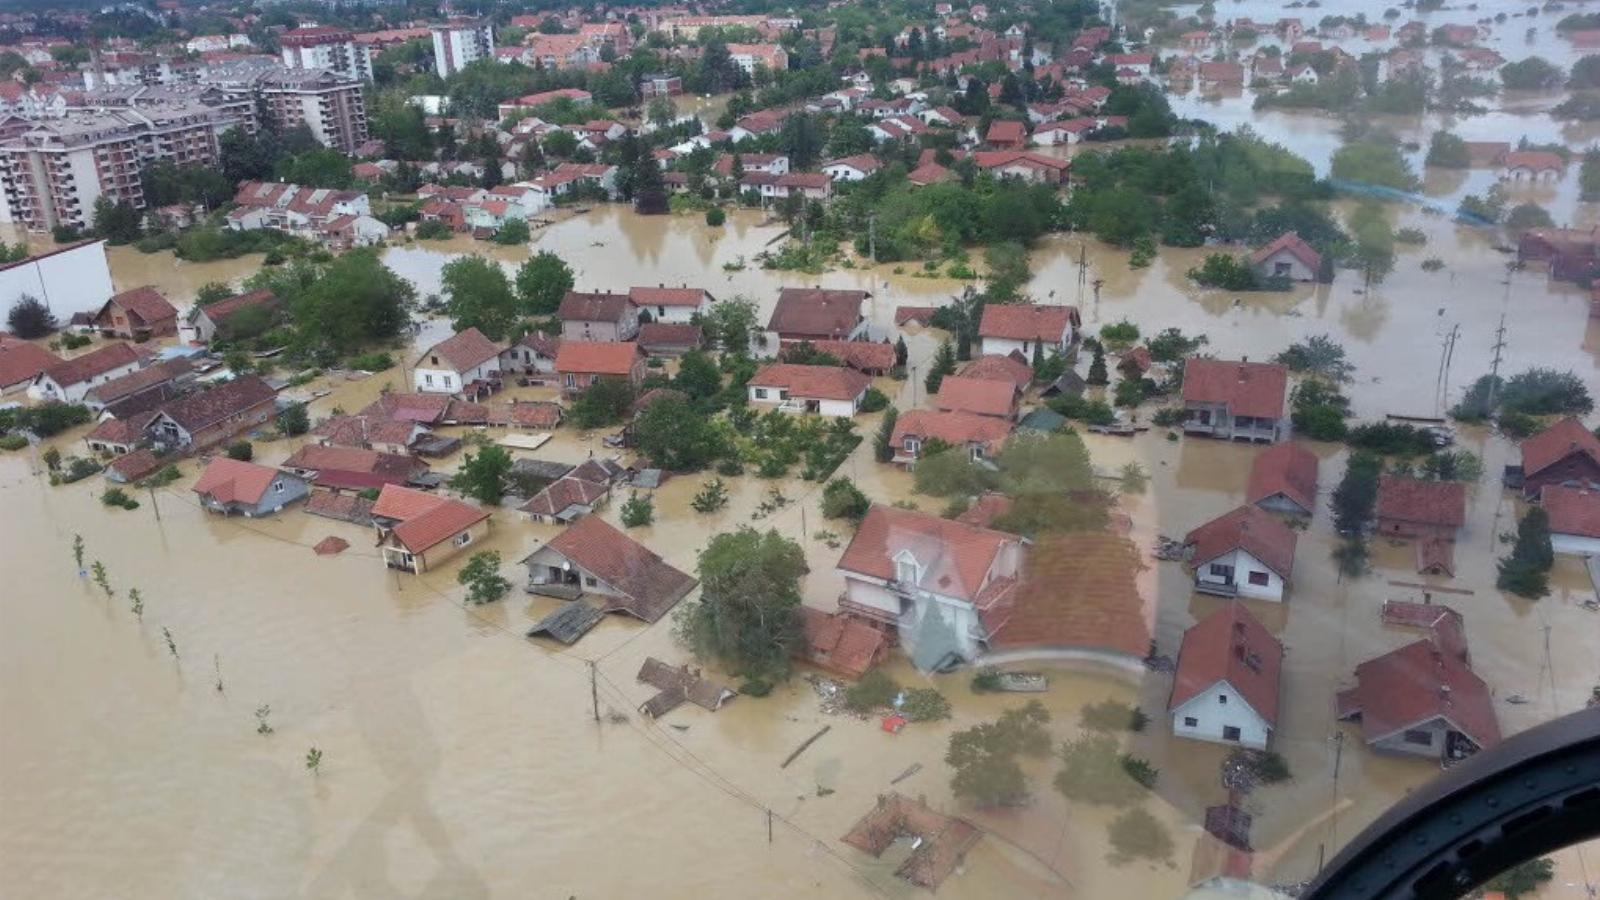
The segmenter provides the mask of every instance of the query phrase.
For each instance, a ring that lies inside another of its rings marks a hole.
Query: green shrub
[[[723,226],[726,220],[726,214],[721,208],[713,207],[705,211],[705,224],[712,227],[719,227]]]
[[[888,396],[881,391],[874,387],[869,387],[865,394],[860,408],[861,412],[871,413],[880,411],[888,407],[890,401]]]
[[[640,495],[634,492],[623,505],[621,509],[621,520],[625,527],[629,528],[646,526],[652,524],[654,514],[653,501],[649,495]]]
[[[183,475],[176,464],[169,464],[146,478],[141,482],[142,486],[153,489],[167,486],[179,480]]]
[[[900,691],[900,686],[888,675],[877,669],[873,669],[865,674],[854,684],[845,689],[844,696],[845,704],[851,709],[858,712],[869,712],[880,708],[889,706]]]
[[[741,695],[756,697],[766,697],[770,694],[774,686],[770,680],[757,676],[746,676],[740,683],[738,690]]]
[[[1159,777],[1159,771],[1145,759],[1125,753],[1120,756],[1120,762],[1124,772],[1134,781],[1147,789],[1153,789]]]
[[[393,357],[388,352],[374,351],[351,357],[347,362],[347,366],[352,369],[368,372],[379,372],[394,367]]]
[[[951,704],[938,690],[930,688],[908,689],[901,711],[906,718],[914,722],[930,721],[950,718],[951,714]]]
[[[251,461],[253,458],[253,446],[249,441],[241,440],[229,444],[226,449],[226,454],[229,458],[240,461]]]
[[[982,693],[997,692],[1001,690],[1002,681],[999,672],[993,669],[986,668],[974,675],[971,681],[971,690],[975,693]]]
[[[823,491],[822,511],[825,518],[845,518],[854,521],[859,521],[865,516],[871,505],[870,499],[848,479],[837,478],[828,482]]]
[[[110,507],[119,507],[126,510],[137,509],[140,504],[119,487],[112,487],[105,490],[101,495],[100,499],[103,505]]]
[[[1124,346],[1131,345],[1139,339],[1140,333],[1139,327],[1126,319],[1118,322],[1105,325],[1100,329],[1100,337],[1107,345],[1116,346]]]
[[[442,221],[428,220],[417,224],[414,234],[418,240],[447,240],[452,237],[453,233],[449,226]]]
[[[28,440],[24,435],[16,433],[8,433],[0,436],[0,450],[13,451],[21,449],[28,446]]]

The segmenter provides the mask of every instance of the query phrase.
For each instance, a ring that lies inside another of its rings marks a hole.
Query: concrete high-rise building
[[[487,19],[452,19],[443,24],[431,26],[431,30],[437,75],[447,77],[479,59],[493,59],[494,39],[492,24]]]
[[[367,81],[372,79],[371,58],[366,49],[355,42],[351,32],[331,27],[308,27],[286,31],[279,38],[284,65],[294,69],[325,69],[348,78]]]
[[[140,172],[149,161],[168,160],[179,166],[219,164],[219,134],[239,122],[222,110],[195,103],[177,102],[153,108],[129,108],[73,113],[64,118],[37,122],[19,135],[0,142],[0,183],[13,220],[38,233],[63,225],[82,229],[93,226],[95,204],[101,198],[145,208]]]
[[[369,138],[368,125],[360,82],[320,69],[288,69],[263,76],[256,84],[256,88],[280,128],[286,130],[304,123],[321,144],[348,154]]]

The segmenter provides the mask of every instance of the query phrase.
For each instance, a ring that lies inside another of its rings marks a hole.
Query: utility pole
[[[1448,375],[1454,347],[1459,334],[1459,323],[1451,328],[1451,330],[1443,339],[1439,371],[1436,381],[1436,396],[1434,412],[1438,412],[1448,393]]]
[[[594,660],[589,660],[588,663],[591,679],[591,693],[593,718],[596,723],[599,723],[600,719],[598,712],[597,675],[596,664]]]
[[[766,810],[767,828],[767,833],[768,843],[771,844],[773,839],[773,814],[770,808]]]
[[[1498,386],[1498,373],[1502,359],[1502,351],[1506,347],[1505,334],[1505,316],[1502,312],[1495,334],[1495,341],[1492,347],[1494,354],[1492,359],[1487,406],[1490,411],[1494,408]]]
[[[874,266],[877,264],[875,234],[875,228],[876,216],[869,216],[869,249],[870,257]]]
[[[153,485],[147,485],[147,490],[149,494],[149,499],[157,521],[161,522],[161,516]]]

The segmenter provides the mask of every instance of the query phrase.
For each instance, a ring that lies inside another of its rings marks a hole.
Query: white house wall
[[[64,324],[75,313],[97,311],[115,293],[103,243],[97,241],[76,248],[17,264],[0,272],[0,307],[8,311],[24,294],[35,297],[47,305],[56,318]]]
[[[1283,601],[1284,582],[1275,572],[1246,551],[1238,549],[1202,563],[1195,570],[1196,581],[1204,584],[1221,585],[1229,583],[1223,576],[1212,574],[1211,565],[1224,565],[1233,567],[1232,583],[1240,597],[1274,601]],[[1249,583],[1250,572],[1263,573],[1268,577],[1265,585],[1254,585]]]
[[[1172,729],[1175,736],[1226,744],[1232,744],[1264,750],[1270,738],[1271,730],[1263,719],[1233,688],[1226,680],[1220,680],[1172,711]],[[1238,740],[1224,739],[1224,729],[1228,727],[1239,728]],[[1191,718],[1196,724],[1185,724]]]
[[[1589,537],[1580,535],[1551,533],[1551,540],[1552,549],[1557,554],[1577,556],[1587,556],[1600,555],[1600,538]]]

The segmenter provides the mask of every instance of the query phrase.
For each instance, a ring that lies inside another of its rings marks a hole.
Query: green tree
[[[673,387],[694,400],[705,400],[715,396],[723,389],[721,374],[715,362],[703,351],[696,349],[687,352],[680,357],[678,372],[673,381]]]
[[[939,347],[931,364],[923,386],[930,397],[938,393],[944,377],[955,374],[957,362],[955,349],[949,340],[945,340]]]
[[[93,211],[93,230],[113,245],[127,244],[138,240],[142,236],[141,215],[128,201],[111,201],[107,195],[103,195],[96,200]]]
[[[447,297],[446,309],[457,332],[476,327],[494,342],[507,339],[520,316],[519,304],[504,271],[498,263],[477,255],[457,257],[444,265],[441,274],[441,286]]]
[[[1135,808],[1122,813],[1108,825],[1108,833],[1112,849],[1109,859],[1114,865],[1123,865],[1137,859],[1163,861],[1171,859],[1174,847],[1174,842],[1167,828],[1151,814],[1142,808]]]
[[[1600,200],[1600,147],[1591,147],[1583,153],[1579,177],[1580,199],[1586,202]]]
[[[1531,229],[1553,227],[1554,221],[1547,210],[1535,203],[1527,202],[1512,207],[1506,215],[1504,224],[1508,231],[1518,235]]]
[[[620,513],[622,524],[628,528],[641,527],[649,525],[653,522],[654,516],[653,499],[648,495],[641,495],[634,491],[622,506]]]
[[[309,429],[309,417],[304,403],[292,403],[277,415],[277,426],[280,432],[289,437],[295,437],[305,434]]]
[[[298,155],[281,158],[276,165],[276,176],[281,181],[318,188],[347,189],[354,183],[352,158],[337,150],[320,147]]]
[[[10,331],[17,337],[30,340],[43,337],[55,331],[58,327],[58,323],[48,307],[43,302],[29,294],[22,294],[9,310],[7,321]]]
[[[227,283],[214,281],[203,284],[197,291],[195,302],[197,306],[205,306],[235,296],[235,292]]]
[[[754,301],[741,295],[717,301],[701,318],[701,324],[707,338],[716,344],[723,352],[743,356],[749,355],[750,341],[756,330],[758,319],[758,309]]]
[[[1115,738],[1099,734],[1084,734],[1061,745],[1059,755],[1062,766],[1054,780],[1055,787],[1070,800],[1098,805],[1129,806],[1139,802],[1147,790],[1146,786],[1133,778],[1124,763]]]
[[[1097,343],[1094,348],[1091,363],[1085,380],[1087,384],[1094,386],[1102,386],[1109,383],[1109,377],[1103,348]]]
[[[583,390],[573,402],[569,411],[573,424],[582,429],[592,429],[616,424],[624,420],[631,410],[634,397],[632,386],[625,379],[603,377]]]
[[[564,295],[573,288],[575,282],[572,270],[560,257],[549,251],[539,251],[522,264],[516,276],[516,288],[522,314],[532,316],[546,316],[555,313]]]
[[[1382,468],[1382,461],[1377,457],[1365,452],[1356,452],[1348,459],[1345,474],[1331,496],[1331,508],[1334,513],[1336,529],[1342,534],[1359,534],[1364,532],[1374,513],[1377,493],[1378,481]]]
[[[892,443],[893,432],[898,418],[898,410],[891,405],[886,411],[874,438],[874,459],[880,463],[888,463],[892,461],[895,453],[895,449]]]
[[[457,578],[458,583],[468,588],[467,601],[475,605],[483,605],[500,599],[511,589],[511,582],[499,574],[501,558],[497,551],[481,551],[474,554],[458,573]]]
[[[1354,365],[1348,362],[1345,349],[1328,335],[1314,335],[1302,342],[1296,342],[1275,357],[1274,361],[1297,373],[1312,376],[1336,383],[1344,383],[1349,381],[1354,372]]]
[[[1021,289],[1031,277],[1026,250],[1021,244],[1013,241],[992,245],[985,250],[984,259],[988,272],[985,295],[988,302],[1009,302],[1019,299]]]
[[[667,395],[656,398],[639,414],[634,426],[639,452],[655,466],[674,472],[689,472],[702,470],[727,452],[727,445],[721,430],[715,422],[695,408],[693,404],[677,396]]]
[[[1463,169],[1471,165],[1471,157],[1466,142],[1458,136],[1446,131],[1442,130],[1434,133],[1431,138],[1425,164],[1432,167]]]
[[[843,518],[859,522],[867,513],[871,506],[871,500],[851,481],[843,477],[831,479],[824,488],[821,509],[825,518]]]
[[[1394,139],[1381,136],[1373,136],[1344,144],[1334,153],[1331,163],[1331,173],[1333,178],[1408,191],[1415,191],[1421,185]]]
[[[945,446],[939,447],[929,440],[923,444],[915,469],[915,490],[919,493],[943,497],[976,495],[993,487],[998,479],[992,470],[972,460],[965,451]]]
[[[678,613],[677,634],[701,658],[717,660],[748,676],[764,678],[787,677],[793,652],[805,640],[800,615],[800,578],[808,571],[801,546],[771,530],[764,534],[744,526],[737,531],[714,536],[701,553],[697,569],[701,580],[701,598]]]
[[[1043,704],[1035,700],[1019,708],[1005,711],[995,723],[985,723],[951,734],[945,760],[953,768],[952,791],[960,799],[979,806],[1019,805],[1027,800],[1029,793],[1026,778],[1018,762],[1018,756],[1043,757],[1049,753],[1050,737],[1046,728],[1051,716]]]
[[[491,238],[496,244],[512,246],[528,243],[531,238],[531,232],[525,219],[519,218],[507,218],[493,234]]]
[[[452,488],[488,506],[497,506],[506,492],[508,477],[513,465],[509,452],[497,444],[485,444],[475,453],[468,453],[458,473],[451,478],[449,483]]]
[[[1538,56],[1534,56],[1508,63],[1501,67],[1499,74],[1503,85],[1509,90],[1543,90],[1560,87],[1564,79],[1564,74],[1561,68]]]
[[[701,488],[695,495],[691,503],[692,508],[697,512],[704,513],[711,513],[722,509],[727,505],[729,497],[725,484],[720,478],[712,478],[702,484]]]
[[[1497,588],[1531,599],[1536,599],[1548,593],[1547,574],[1554,564],[1554,558],[1551,544],[1548,515],[1541,507],[1532,507],[1519,522],[1516,540],[1511,556],[1500,561],[1497,582]]]
[[[227,445],[226,450],[226,455],[230,458],[239,461],[251,461],[253,458],[253,446],[248,440],[237,440]]]

